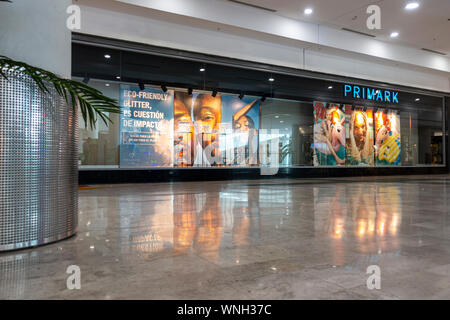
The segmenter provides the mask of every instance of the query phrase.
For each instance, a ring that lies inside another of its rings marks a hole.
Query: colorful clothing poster
[[[375,114],[375,151],[376,165],[384,166],[387,165],[401,165],[401,146],[400,123],[400,119],[399,114],[395,111],[387,111],[379,108]]]
[[[346,122],[347,140],[346,144],[347,158],[347,165],[353,165],[374,166],[374,145],[373,112],[372,108],[366,108],[359,106],[353,107],[347,104],[345,107]]]
[[[181,92],[175,92],[174,109],[175,117],[173,142],[174,148],[174,166],[199,166],[203,167],[216,166],[221,164],[219,140],[220,136],[219,129],[221,121],[221,97],[218,95],[214,97],[210,94],[194,93],[191,95]]]
[[[221,152],[223,156],[223,163],[228,165],[249,166],[258,164],[258,133],[260,124],[260,101],[258,98],[248,97],[241,99],[235,96],[221,96],[222,111],[221,142],[220,141]]]
[[[174,95],[173,91],[169,91],[165,92],[159,89],[147,88],[141,91],[139,87],[125,85],[121,85],[120,90],[120,103],[122,108],[120,118],[120,167],[171,167],[173,163],[173,113]]]
[[[313,146],[314,152],[314,166],[340,166],[345,165],[346,155],[346,149],[345,113],[340,109],[340,105],[336,104],[328,104],[325,102],[316,102],[314,104],[314,142]]]

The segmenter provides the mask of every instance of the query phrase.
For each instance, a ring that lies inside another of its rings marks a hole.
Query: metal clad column
[[[10,250],[39,245],[59,240],[72,235],[77,231],[78,213],[77,126],[77,118],[71,107],[67,106],[63,98],[49,84],[50,94],[41,92],[30,78],[17,72],[5,70],[9,81],[0,76],[0,251]]]

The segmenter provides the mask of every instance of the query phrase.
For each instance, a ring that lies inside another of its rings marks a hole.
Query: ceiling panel
[[[374,35],[380,40],[400,43],[400,44],[418,48],[426,48],[450,54],[450,0],[421,0],[419,9],[411,11],[404,10],[407,0],[313,0],[241,0],[244,2],[276,10],[276,14],[295,19],[338,28],[347,28]],[[376,4],[380,6],[381,10],[382,30],[369,30],[366,26],[367,15],[366,10],[369,4]],[[314,11],[313,15],[307,16],[302,11],[307,7],[311,7]],[[392,31],[398,31],[401,35],[395,39],[388,37]]]

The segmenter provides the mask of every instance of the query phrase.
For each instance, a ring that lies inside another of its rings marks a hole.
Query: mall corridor
[[[36,248],[0,253],[0,299],[262,299],[450,299],[450,219],[448,201],[450,193],[450,175],[434,175],[430,176],[405,176],[310,179],[284,179],[108,185],[82,186],[79,193],[79,232],[67,240]],[[68,290],[66,268],[75,264],[81,269],[81,290]],[[381,274],[381,290],[368,290],[366,283],[369,276],[366,272],[369,265],[379,266]]]

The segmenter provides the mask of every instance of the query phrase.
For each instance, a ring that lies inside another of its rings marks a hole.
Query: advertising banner
[[[401,146],[400,123],[400,115],[395,111],[387,111],[379,108],[375,114],[375,151],[376,165],[401,165]]]
[[[260,114],[259,109],[260,99],[247,97],[242,99],[234,96],[226,96],[197,93],[190,94],[176,91],[174,95],[174,166],[188,167],[193,166],[204,166],[258,165],[258,140],[259,120]]]
[[[220,146],[222,154],[225,153],[224,162],[228,165],[249,166],[258,164],[258,136],[260,117],[260,102],[259,98],[245,97],[241,99],[235,96],[221,96],[222,114],[221,138]]]
[[[347,131],[348,131],[346,147],[347,153],[347,165],[361,165],[374,166],[374,140],[373,117],[373,112],[372,108],[366,108],[359,106],[353,107],[347,104],[345,108]]]
[[[183,92],[176,92],[174,103],[175,117],[173,142],[175,154],[174,161],[174,166],[199,166],[203,167],[216,166],[221,165],[221,158],[219,141],[220,135],[219,131],[221,120],[221,98],[219,94],[214,97],[210,94],[196,93],[189,95]]]
[[[175,91],[174,96],[174,139],[173,143],[174,147],[174,166],[179,167],[188,167],[193,166],[195,145],[195,131],[192,113],[192,96],[184,92]]]
[[[316,101],[314,104],[314,142],[313,146],[314,152],[314,166],[326,166],[345,165],[346,153],[346,144],[345,115],[338,104],[328,104],[325,102],[320,102]]]
[[[147,88],[141,91],[139,87],[125,85],[121,85],[120,90],[120,102],[122,109],[120,117],[120,167],[170,167],[173,163],[173,137],[174,95],[173,91],[169,91],[165,92],[159,89]]]

